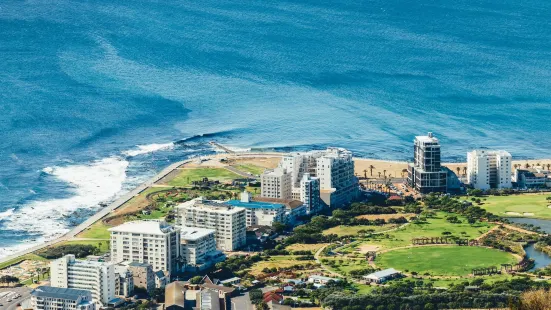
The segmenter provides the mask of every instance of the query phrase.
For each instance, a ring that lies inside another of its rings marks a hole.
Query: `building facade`
[[[133,274],[129,269],[127,265],[121,264],[114,265],[115,271],[115,295],[119,297],[126,298],[132,296],[134,291],[134,287]]]
[[[290,173],[288,173],[286,169],[279,167],[274,169],[268,170],[261,174],[261,197],[284,199],[290,199],[292,195],[292,185],[291,183],[292,177]]]
[[[145,289],[150,293],[154,290],[156,285],[155,282],[155,277],[154,273],[153,268],[150,264],[145,263],[133,262],[124,262],[120,264],[126,265],[132,274],[133,281],[134,287],[139,287]]]
[[[493,188],[495,189],[508,188],[512,187],[511,179],[512,167],[512,157],[510,153],[501,150],[497,151],[477,150],[467,153],[467,182],[473,187],[477,189],[485,190]]]
[[[155,220],[146,220],[142,221],[131,221],[110,229],[111,235],[111,260],[115,262],[120,262],[124,261],[131,262],[147,263],[152,265],[154,271],[163,270],[170,273],[177,268],[177,259],[179,255],[180,239],[179,241],[180,234],[179,229],[170,225],[163,221]]]
[[[48,286],[40,286],[31,291],[31,306],[33,310],[95,310],[96,306],[92,299],[92,293],[87,290],[54,287]]]
[[[309,173],[305,173],[302,178],[300,182],[300,196],[297,198],[304,203],[306,210],[308,214],[313,213],[317,213],[321,209],[320,186],[320,180],[316,177],[312,177]]]
[[[359,190],[358,185],[358,181],[354,174],[354,163],[352,153],[342,148],[328,148],[321,157],[316,159],[316,176],[319,180],[320,184],[320,197],[329,207],[340,207],[351,202],[357,197]]]
[[[180,240],[181,242],[181,248],[180,250],[182,262],[185,270],[203,270],[225,259],[225,255],[217,249],[215,238],[216,231],[212,229],[199,228],[195,227],[182,227]]]
[[[430,133],[426,136],[417,136],[414,141],[414,162],[408,166],[408,183],[418,192],[422,194],[427,194],[433,192],[445,193],[447,190],[447,173],[441,165],[441,152],[439,140]]]
[[[226,203],[229,205],[246,209],[246,226],[248,227],[257,225],[264,226],[272,226],[274,222],[283,222],[285,215],[285,207],[283,204],[258,201],[253,201],[251,194],[245,191],[241,195],[241,200],[231,200]],[[270,199],[276,199],[275,197]]]
[[[115,298],[116,288],[116,281],[114,268],[114,264],[109,263],[83,260],[76,260],[75,255],[67,255],[50,263],[51,277],[51,281],[50,285],[54,287],[90,290],[94,302],[103,305],[107,305],[111,300]]]
[[[193,227],[211,229],[215,231],[215,238],[217,247],[222,250],[229,251],[234,251],[245,245],[246,239],[246,209],[238,207],[234,207],[223,203],[212,201],[200,197],[179,205],[177,208],[178,212],[178,224],[183,227]]]

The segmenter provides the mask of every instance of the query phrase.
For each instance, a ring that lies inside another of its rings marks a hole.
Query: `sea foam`
[[[171,143],[159,144],[137,145],[135,149],[130,150],[123,152],[123,155],[130,157],[134,157],[140,155],[151,153],[158,151],[163,150],[173,149],[175,145],[172,141]]]

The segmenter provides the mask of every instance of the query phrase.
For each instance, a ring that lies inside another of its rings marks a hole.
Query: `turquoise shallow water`
[[[551,149],[550,128],[551,25],[549,20],[551,3],[539,0],[517,1],[337,1],[130,1],[6,0],[0,3],[0,230],[0,254],[62,232],[94,210],[102,202],[140,182],[172,161],[213,151],[205,144],[212,139],[241,148],[309,149],[335,145],[351,148],[357,155],[388,159],[409,159],[413,135],[433,131],[442,139],[445,160],[462,160],[469,149],[477,147],[504,148],[517,157],[548,157]],[[185,140],[173,147],[166,143]]]

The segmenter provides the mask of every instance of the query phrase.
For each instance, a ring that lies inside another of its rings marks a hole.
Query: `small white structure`
[[[395,268],[390,268],[388,269],[383,270],[367,275],[363,276],[363,278],[366,282],[367,283],[373,283],[380,284],[385,282],[396,278],[401,277],[401,272],[394,269]]]
[[[316,275],[311,275],[308,279],[308,283],[311,283],[321,285],[325,285],[330,281],[338,282],[341,281],[339,278],[333,278],[324,276]]]
[[[197,269],[202,270],[207,268],[218,262],[225,260],[225,255],[220,251],[216,247],[215,235],[216,231],[211,229],[192,227],[181,227],[180,243],[181,241],[180,250],[180,254],[186,269]]]

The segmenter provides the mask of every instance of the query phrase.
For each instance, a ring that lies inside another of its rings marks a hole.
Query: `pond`
[[[524,247],[528,258],[534,259],[535,265],[530,271],[545,267],[551,264],[551,257],[545,253],[539,251],[534,248],[535,244],[530,244]],[[535,226],[539,226],[543,232],[551,233],[551,221],[547,220],[528,218],[508,218],[511,222],[518,223],[527,224],[531,224]]]

